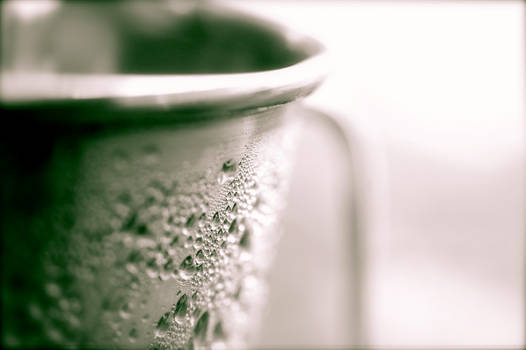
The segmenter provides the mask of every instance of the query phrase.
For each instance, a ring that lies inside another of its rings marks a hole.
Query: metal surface
[[[289,29],[237,12],[226,10],[214,4],[197,2],[183,7],[166,2],[144,3],[136,10],[128,3],[75,2],[63,4],[51,13],[32,21],[25,21],[17,15],[15,3],[10,6],[8,2],[4,7],[1,101],[7,106],[21,104],[89,101],[119,107],[169,109],[193,108],[204,109],[240,109],[284,103],[309,94],[323,79],[326,70],[324,49],[320,44]]]
[[[279,28],[207,5],[169,8],[164,1],[136,9],[125,4],[69,3],[40,18],[28,21],[17,15],[15,2],[8,2],[3,13],[2,105],[6,112],[0,137],[2,260],[2,345],[8,347],[102,347],[168,349],[185,348],[244,348],[255,329],[265,293],[264,278],[279,231],[276,222],[289,179],[288,169],[297,129],[295,119],[302,117],[283,104],[309,93],[323,77],[323,55],[320,45]],[[201,59],[193,48],[180,64],[176,61],[179,41],[189,32],[208,56]],[[248,45],[215,53],[217,39],[220,43],[241,41]],[[131,45],[137,56],[115,50]],[[272,56],[265,56],[264,49],[272,49]],[[137,22],[146,21],[144,26],[133,26]],[[27,41],[44,45],[23,45]],[[240,59],[232,64],[227,58]]]

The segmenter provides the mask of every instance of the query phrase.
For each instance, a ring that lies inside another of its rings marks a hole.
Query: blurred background
[[[525,84],[525,4],[520,1],[231,1],[228,4],[277,21],[318,38],[328,47],[331,59],[331,73],[323,86],[307,99],[307,104],[333,114],[353,139],[355,162],[365,198],[362,263],[363,283],[363,326],[359,335],[371,346],[382,348],[524,348],[525,220],[525,120],[524,116]],[[353,317],[346,314],[357,286],[350,286],[348,223],[342,197],[344,155],[333,130],[318,123],[310,123],[302,143],[285,232],[271,277],[270,302],[259,343],[261,347],[341,347],[351,343]]]
[[[304,111],[306,128],[301,137],[288,208],[283,219],[285,231],[270,276],[269,301],[260,333],[254,340],[256,348],[345,348],[357,343],[375,348],[523,348],[525,344],[525,154],[525,3],[520,1],[416,1],[288,0],[217,1],[278,22],[319,39],[327,46],[331,59],[330,73],[324,85],[305,101],[307,106],[321,113]],[[360,218],[359,247],[351,234],[352,227],[349,186],[358,200]],[[53,9],[57,1],[33,2],[23,12],[28,20]],[[104,55],[81,49],[90,46],[74,41],[86,62],[100,57],[99,70],[106,70]],[[322,111],[338,122],[351,145],[351,158],[339,131],[319,118]],[[31,49],[36,43],[24,40],[19,47]],[[115,46],[111,37],[104,38],[107,48]],[[21,70],[32,62],[15,61]]]

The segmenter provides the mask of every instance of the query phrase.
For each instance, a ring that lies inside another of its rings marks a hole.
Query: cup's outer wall
[[[277,238],[276,221],[288,180],[287,176],[297,123],[286,107],[277,107],[234,118],[192,124],[134,125],[130,127],[90,127],[73,129],[47,122],[30,126],[21,119],[2,131],[1,151],[2,175],[2,343],[7,346],[80,346],[145,348],[149,346],[169,349],[222,342],[227,346],[243,346],[256,322],[264,291],[263,276]]]

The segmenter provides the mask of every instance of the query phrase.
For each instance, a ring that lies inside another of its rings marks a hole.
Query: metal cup
[[[317,42],[280,27],[229,10],[202,3],[71,3],[54,6],[48,13],[28,19],[14,1],[4,4],[4,41],[1,92],[4,125],[1,132],[2,254],[2,344],[6,347],[104,347],[160,349],[197,348],[244,348],[250,333],[257,329],[258,314],[264,301],[265,277],[279,233],[278,216],[289,179],[288,170],[301,117],[292,102],[308,94],[322,81],[325,67],[323,49]]]

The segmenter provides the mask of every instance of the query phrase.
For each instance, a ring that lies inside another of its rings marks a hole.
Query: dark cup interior
[[[302,43],[290,43],[277,27],[252,18],[210,6],[193,6],[183,12],[174,10],[166,2],[142,2],[142,8],[135,9],[127,2],[106,3],[102,2],[78,2],[66,3],[50,14],[31,22],[18,23],[7,16],[4,47],[8,52],[4,58],[4,70],[10,70],[20,62],[28,62],[26,69],[79,74],[107,73],[118,74],[187,74],[234,73],[270,70],[290,66],[308,57],[311,53]],[[29,37],[35,42],[31,49],[19,44]]]
[[[227,17],[199,11],[195,11],[174,21],[174,25],[159,33],[146,34],[136,31],[132,28],[125,28],[122,36],[122,50],[119,61],[121,73],[173,73],[177,74],[196,73],[226,73],[260,71],[275,69],[291,65],[306,57],[303,53],[288,47],[283,37],[276,31],[260,26],[255,25],[240,17]]]

